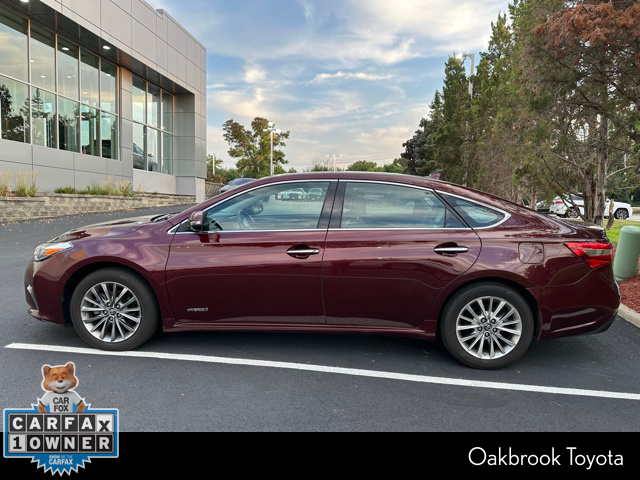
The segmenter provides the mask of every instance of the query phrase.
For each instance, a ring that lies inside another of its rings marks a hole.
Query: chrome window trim
[[[497,207],[490,205],[458,195],[446,192],[436,190],[437,193],[441,195],[449,196],[463,200],[486,208],[500,213],[506,216],[502,220],[494,224],[488,226],[482,227],[472,228],[472,230],[486,230],[498,227],[508,221],[512,216],[511,214]]]
[[[330,232],[337,231],[444,231],[448,232],[461,231],[472,231],[473,229],[468,227],[458,228],[443,228],[438,227],[424,228],[398,227],[396,228],[330,228],[329,230]]]
[[[294,183],[325,183],[338,182],[338,179],[313,179],[309,180],[290,180],[258,185],[246,190],[244,190],[211,205],[202,211],[205,215],[209,210],[225,203],[243,194],[262,188],[278,185],[282,185]],[[206,231],[197,233],[195,232],[176,232],[188,219],[186,219],[181,222],[170,229],[166,233],[170,235],[179,234],[210,234],[215,233],[219,234],[224,233],[258,233],[281,232],[294,232],[327,231],[327,229],[292,229],[270,230],[244,230]],[[320,215],[322,217],[322,211]]]

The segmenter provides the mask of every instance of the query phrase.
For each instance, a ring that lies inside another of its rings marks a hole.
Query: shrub
[[[75,194],[77,193],[76,189],[70,186],[66,186],[64,187],[59,187],[54,190],[55,193],[60,194]]]
[[[11,192],[10,188],[11,172],[5,171],[1,172],[0,173],[0,196],[6,196]]]
[[[38,176],[39,172],[35,171],[30,172],[23,172],[16,174],[15,179],[15,192],[16,196],[21,197],[34,197],[37,192],[37,187],[36,180]]]
[[[114,195],[119,196],[132,196],[134,195],[132,182],[128,181],[119,181],[115,183],[114,189]]]

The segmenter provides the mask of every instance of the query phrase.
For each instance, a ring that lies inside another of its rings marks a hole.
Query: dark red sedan
[[[606,331],[615,319],[620,302],[619,290],[612,273],[612,248],[602,228],[557,220],[487,194],[431,179],[391,174],[329,173],[276,176],[245,185],[179,214],[118,221],[73,230],[38,248],[26,272],[25,287],[31,315],[43,321],[58,323],[72,322],[80,336],[93,347],[108,350],[136,349],[161,328],[169,332],[205,330],[328,332],[400,335],[432,340],[440,337],[455,359],[475,368],[501,368],[523,356],[533,338],[544,339]],[[283,193],[293,191],[305,193],[294,199]]]

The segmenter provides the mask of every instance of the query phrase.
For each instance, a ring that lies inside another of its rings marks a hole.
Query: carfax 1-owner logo
[[[42,369],[44,394],[31,409],[4,409],[4,458],[29,458],[46,472],[62,474],[76,472],[93,458],[118,458],[118,435],[119,429],[117,409],[92,409],[76,390],[79,384],[74,363],[69,362],[65,365],[52,367],[46,364]]]

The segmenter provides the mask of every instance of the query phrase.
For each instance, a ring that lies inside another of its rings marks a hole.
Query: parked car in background
[[[234,189],[252,182],[256,180],[257,179],[249,178],[240,178],[238,179],[232,180],[229,184],[222,187],[220,191],[220,193],[225,193],[229,191]]]
[[[322,189],[318,188],[311,188],[309,191],[308,196],[308,200],[313,201],[318,201],[322,199],[324,195]]]
[[[299,200],[303,200],[307,199],[308,195],[303,188],[298,188],[294,189],[291,189],[281,193],[279,197],[280,199],[285,200],[294,201]]]
[[[377,173],[321,172],[266,178],[213,198],[180,214],[119,220],[71,230],[38,247],[25,273],[24,286],[30,314],[43,322],[72,323],[81,338],[94,348],[113,351],[132,350],[150,339],[156,331],[264,331],[401,335],[426,340],[441,339],[450,353],[461,362],[474,368],[495,369],[511,364],[526,352],[531,341],[607,331],[616,317],[621,297],[612,272],[612,247],[603,228],[553,218],[478,191],[427,178]],[[320,202],[284,200],[282,193],[315,190],[323,192]],[[398,205],[393,198],[408,199]]]
[[[566,195],[565,198],[570,198],[571,200],[564,201],[562,197],[559,196],[554,199],[550,209],[550,212],[562,217],[571,218],[578,218],[580,214],[584,214],[584,198],[578,195]],[[625,220],[629,218],[633,215],[633,209],[630,204],[621,202],[614,202],[614,218],[620,220]],[[605,203],[605,218],[609,217],[610,200],[608,198]]]

